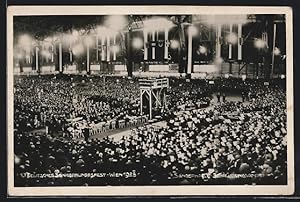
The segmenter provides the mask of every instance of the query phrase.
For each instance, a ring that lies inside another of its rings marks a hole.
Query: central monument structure
[[[149,115],[150,121],[152,118],[152,114],[153,104],[155,108],[159,108],[160,107],[164,109],[166,109],[167,108],[166,95],[167,90],[169,86],[169,79],[167,78],[148,78],[146,79],[139,79],[140,93],[140,103],[141,115],[143,115],[143,99],[145,96],[148,101],[147,103],[149,107]]]

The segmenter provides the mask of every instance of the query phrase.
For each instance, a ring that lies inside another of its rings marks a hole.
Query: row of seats
[[[142,115],[144,116],[133,117],[127,121],[123,120],[117,120],[119,121],[113,120],[106,123],[100,123],[95,125],[89,129],[89,133],[91,137],[92,136],[110,131],[117,129],[132,127],[135,127],[141,124],[149,122],[148,121],[148,115]]]

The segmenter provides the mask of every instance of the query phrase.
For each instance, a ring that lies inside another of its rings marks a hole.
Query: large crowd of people
[[[80,117],[86,126],[111,120],[124,120],[127,116],[140,116],[138,80],[119,77],[104,77],[66,76],[43,76],[15,77],[14,90],[14,107],[15,179],[15,186],[104,185],[154,185],[177,184],[285,184],[287,179],[287,162],[286,96],[284,82],[271,81],[266,83],[262,80],[220,79],[215,79],[213,84],[207,80],[192,80],[188,82],[184,79],[170,78],[170,86],[167,92],[168,109],[164,111],[163,121],[167,124],[160,127],[147,123],[131,128],[131,133],[117,140],[110,137],[73,140],[56,136],[60,132],[67,133],[73,119]],[[231,101],[227,98],[222,101],[213,99],[219,93],[224,96],[231,93],[240,97],[239,101]],[[41,130],[45,128],[49,131]]]

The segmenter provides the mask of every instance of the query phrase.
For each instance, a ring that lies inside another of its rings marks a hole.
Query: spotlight
[[[170,45],[171,49],[178,49],[180,45],[179,42],[180,41],[174,40],[169,41],[171,42]]]
[[[84,51],[84,48],[82,44],[78,44],[76,45],[72,48],[72,52],[73,54],[79,56],[77,55],[81,55]]]
[[[276,55],[276,56],[280,55],[281,52],[279,48],[275,47],[274,51],[274,55]]]
[[[260,39],[256,39],[254,42],[254,46],[257,48],[261,49],[265,47],[266,46],[266,42],[264,40]]]
[[[141,49],[143,46],[143,40],[140,38],[134,38],[132,42],[133,47],[137,49]]]
[[[25,34],[23,36],[22,34],[19,38],[19,42],[18,40],[19,44],[19,45],[24,46],[30,46],[32,43],[32,39],[29,35]]]
[[[200,46],[199,48],[199,52],[202,54],[206,54],[207,52],[207,48],[204,46]]]
[[[242,80],[245,81],[247,76],[245,74],[243,75],[242,76]]]
[[[227,35],[227,42],[231,44],[236,44],[238,40],[238,38],[236,34],[235,33],[231,33]]]

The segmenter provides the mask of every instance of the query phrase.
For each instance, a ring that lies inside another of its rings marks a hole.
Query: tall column
[[[62,59],[62,44],[60,41],[59,46],[59,72],[62,73],[63,72],[62,63],[63,62]]]
[[[187,66],[187,74],[191,74],[192,68],[192,42],[193,36],[191,32],[192,31],[188,31],[188,51]]]
[[[152,48],[152,59],[155,60],[155,49],[156,49],[154,45]],[[153,31],[152,34],[152,40],[154,43],[155,39],[155,31]]]
[[[71,41],[70,43],[69,46],[69,59],[71,63],[73,59],[72,56]]]
[[[39,49],[36,45],[35,50],[35,55],[36,55],[35,59],[35,63],[36,71],[39,71],[39,57],[38,53]]]
[[[148,50],[147,46],[148,40],[148,34],[147,30],[145,30],[143,31],[144,41],[144,59],[145,61],[148,60]]]
[[[242,60],[242,24],[238,24],[238,60]]]
[[[229,43],[229,53],[228,58],[229,60],[232,59],[232,43]],[[233,35],[232,34],[232,24],[230,24],[229,27],[229,36]]]
[[[111,61],[110,60],[110,39],[108,35],[107,37],[107,62]]]
[[[89,75],[90,71],[90,52],[89,54],[90,50],[89,51],[90,48],[88,43],[87,46],[87,57],[86,70]]]
[[[113,52],[113,61],[117,60],[116,59],[116,49],[114,49]],[[114,35],[113,38],[113,44],[115,48],[116,46],[116,35]]]
[[[98,38],[99,38],[98,34],[96,34],[96,61],[99,61],[99,52],[98,48],[99,44]]]
[[[102,35],[101,38],[101,60],[104,61],[105,59],[105,53],[104,49],[105,41],[105,36]]]
[[[168,32],[169,32],[168,28],[165,28],[165,31],[164,36],[165,40],[164,55],[164,59],[168,59]]]
[[[26,63],[30,63],[31,62],[30,57],[31,59],[30,51],[31,50],[27,47],[26,46],[25,53]]]
[[[221,40],[221,24],[218,24],[217,27],[217,32],[216,47],[216,58],[220,58],[221,56],[221,43],[220,38]]]
[[[54,45],[52,43],[51,48],[51,62],[54,62]]]

